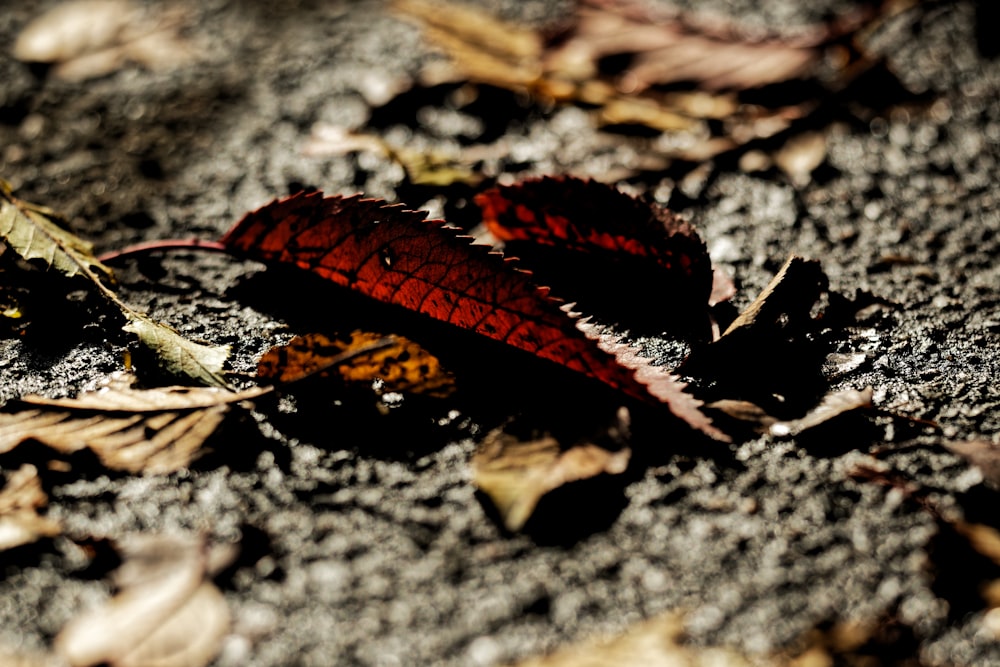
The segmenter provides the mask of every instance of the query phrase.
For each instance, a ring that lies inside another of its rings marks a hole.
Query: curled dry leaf
[[[517,663],[511,667],[631,667],[639,665],[653,667],[692,666],[711,665],[715,667],[749,667],[763,663],[753,662],[734,650],[714,647],[688,646],[684,645],[684,617],[681,613],[671,612],[634,626],[619,636],[602,641],[590,641],[559,650],[547,656],[527,659]],[[770,662],[776,667],[782,663]]]
[[[793,255],[787,260],[774,277],[755,299],[730,325],[723,334],[722,340],[729,336],[775,326],[782,322],[800,323],[810,319],[810,312],[822,293],[827,288],[827,279],[818,262]]]
[[[112,281],[112,271],[94,256],[91,245],[68,231],[56,213],[47,208],[16,199],[4,182],[0,180],[0,238],[24,260],[36,260],[70,278],[82,278],[120,310],[127,321],[124,329],[137,335],[141,343],[153,352],[160,364],[167,373],[181,377],[186,377],[208,386],[227,387],[221,374],[223,365],[229,354],[229,346],[214,346],[190,341],[171,328],[131,309],[106,284]]]
[[[258,363],[258,376],[272,382],[287,384],[312,376],[338,376],[343,382],[372,384],[376,379],[380,384],[380,392],[414,393],[440,397],[448,396],[454,390],[454,377],[441,366],[438,359],[414,342],[401,336],[383,336],[371,332],[355,331],[343,338],[333,338],[317,333],[296,337],[286,345],[274,347],[263,355]]]
[[[61,453],[69,454],[86,448],[92,450],[105,466],[112,469],[157,474],[173,472],[186,466],[198,455],[205,441],[222,422],[232,403],[257,397],[265,391],[260,389],[237,393],[214,388],[173,387],[147,390],[127,389],[106,389],[85,394],[75,399],[48,399],[26,396],[19,411],[0,413],[0,454],[10,451],[27,440],[39,441]]]
[[[639,380],[634,372],[639,355],[619,344],[612,354],[604,351],[548,293],[515,265],[438,221],[424,221],[425,214],[376,200],[337,196],[325,197],[319,192],[290,196],[248,214],[223,237],[222,242],[234,251],[257,260],[294,265],[371,298],[408,309],[488,337],[593,378],[644,402],[665,403],[674,414],[715,437],[726,437],[710,426],[710,422],[698,409],[699,404],[670,373],[645,363],[647,370]]]
[[[48,498],[42,489],[35,465],[25,464],[9,475],[6,485],[0,491],[0,551],[31,543],[42,537],[54,536],[61,531],[58,522],[38,516],[37,510],[45,506]]]
[[[632,452],[625,447],[615,451],[610,451],[594,444],[581,443],[564,450],[555,438],[547,435],[537,439],[525,441],[506,433],[501,428],[490,432],[481,443],[471,462],[474,484],[491,499],[507,529],[513,531],[520,530],[530,517],[540,499],[547,493],[568,483],[594,477],[601,474],[620,474],[626,470]],[[614,440],[622,441],[627,438],[628,414],[623,408],[619,413],[618,423],[612,428]]]
[[[56,653],[72,667],[88,667],[105,664],[115,667],[203,667],[213,660],[230,625],[230,614],[223,596],[209,579],[236,555],[230,547],[210,548],[204,538],[157,536],[141,536],[128,541],[119,547],[124,563],[115,575],[119,591],[109,602],[70,621],[57,636],[54,645]]]

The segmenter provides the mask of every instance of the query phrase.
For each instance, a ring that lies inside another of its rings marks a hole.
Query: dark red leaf
[[[511,262],[484,246],[471,245],[471,239],[437,221],[426,221],[425,214],[371,199],[302,193],[273,202],[247,215],[222,238],[224,245],[255,259],[294,265],[369,297],[415,311],[508,344],[601,381],[639,400],[667,403],[672,412],[695,427],[720,438],[724,437],[699,410],[700,402],[683,391],[684,386],[667,373],[648,366],[640,383],[634,373],[576,327],[576,322],[546,290],[534,284],[529,273],[516,269]],[[634,358],[628,366],[639,367]]]
[[[625,326],[663,330],[699,330],[704,335],[707,331],[707,310],[713,286],[712,266],[705,245],[691,224],[664,207],[644,202],[600,182],[569,177],[553,178],[546,177],[492,189],[476,196],[485,223],[494,236],[505,242],[509,255],[516,256],[561,298],[575,301],[587,311],[609,316]]]

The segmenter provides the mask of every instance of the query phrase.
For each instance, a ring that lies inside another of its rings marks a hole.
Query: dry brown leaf
[[[9,475],[6,485],[0,491],[0,551],[31,543],[42,537],[54,536],[60,532],[60,525],[56,522],[38,515],[37,510],[45,506],[48,498],[42,489],[35,465],[25,464]]]
[[[545,72],[556,78],[581,81],[599,76],[597,64],[604,57],[623,54],[635,54],[631,64],[620,76],[618,88],[627,93],[641,92],[652,86],[681,82],[696,82],[701,89],[711,91],[754,88],[795,78],[806,73],[819,57],[818,50],[777,41],[767,42],[749,42],[717,38],[692,31],[676,22],[652,23],[647,19],[635,18],[610,10],[585,8],[579,11],[573,35],[562,45],[545,53]]]
[[[52,76],[68,81],[80,81],[110,74],[131,60],[151,69],[180,65],[192,58],[194,49],[177,34],[185,19],[179,10],[157,11],[147,10],[127,0],[72,0],[58,5],[33,21],[22,31],[14,45],[14,56],[22,61],[53,63]]]
[[[231,404],[260,396],[267,389],[257,389],[236,393],[214,388],[167,387],[158,389],[107,388],[84,394],[77,399],[48,399],[32,396],[22,398],[23,408],[14,412],[0,413],[0,454],[8,452],[27,440],[39,441],[61,453],[68,454],[87,448],[93,451],[105,466],[115,470],[161,474],[172,472],[188,465],[199,453],[204,442],[222,422]]]
[[[540,499],[547,493],[570,482],[591,478],[601,474],[621,474],[627,467],[632,452],[626,447],[614,452],[589,443],[578,444],[564,451],[557,440],[551,436],[525,441],[497,429],[487,434],[471,461],[474,484],[489,497],[497,509],[507,529],[513,531],[520,530],[530,517]],[[627,412],[623,408],[619,413],[616,439],[624,439],[627,431]]]
[[[273,348],[263,355],[258,364],[258,377],[286,385],[313,376],[336,376],[345,382],[371,384],[378,380],[380,393],[390,392],[415,393],[441,397],[449,395],[454,390],[454,377],[442,367],[438,359],[414,342],[400,336],[383,336],[372,332],[355,331],[343,338],[331,338],[323,334],[315,333],[296,337],[287,344]]]
[[[57,636],[54,644],[55,652],[72,667],[88,667],[105,664],[115,667],[203,667],[213,660],[230,625],[230,615],[222,593],[208,580],[236,555],[232,547],[209,548],[204,538],[156,536],[140,536],[118,547],[123,556],[123,564],[115,576],[120,592],[103,606],[87,612],[71,621]]]

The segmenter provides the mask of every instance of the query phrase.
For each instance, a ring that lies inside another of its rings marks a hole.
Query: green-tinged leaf
[[[125,330],[136,334],[141,342],[155,353],[163,370],[172,375],[188,377],[208,386],[221,387],[228,387],[221,374],[223,365],[229,354],[229,346],[216,346],[194,342],[185,338],[168,326],[156,322],[146,316],[132,312],[125,312],[130,321],[124,326]]]
[[[52,268],[70,278],[84,277],[109,301],[119,308],[128,321],[124,329],[137,335],[141,343],[156,355],[163,370],[169,374],[190,379],[209,386],[228,387],[222,376],[222,367],[228,357],[229,348],[198,343],[186,339],[174,330],[130,308],[104,282],[114,282],[111,269],[99,261],[93,253],[91,244],[79,238],[58,224],[59,216],[50,209],[20,200],[13,196],[9,185],[0,178],[0,238],[24,260],[41,260],[47,268]]]
[[[79,238],[58,224],[58,216],[50,209],[14,198],[6,184],[0,181],[0,236],[8,246],[25,260],[41,260],[46,265],[70,277],[84,275],[92,280],[111,277],[111,270],[94,256],[91,244]]]

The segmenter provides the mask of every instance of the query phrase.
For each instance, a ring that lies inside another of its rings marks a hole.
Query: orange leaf
[[[258,364],[258,377],[287,384],[311,376],[337,374],[344,382],[368,382],[381,380],[383,392],[410,392],[442,397],[449,395],[454,388],[454,379],[441,365],[438,359],[414,342],[399,336],[383,336],[370,332],[354,331],[345,339],[333,338],[317,333],[298,336],[285,345],[274,347],[263,355]]]

